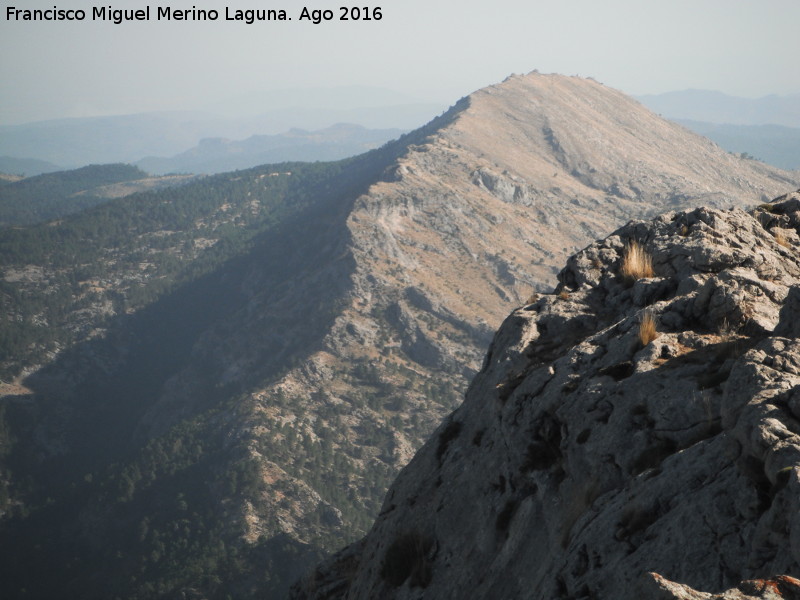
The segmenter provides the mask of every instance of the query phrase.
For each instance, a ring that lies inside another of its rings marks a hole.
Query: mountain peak
[[[568,193],[595,195],[599,192],[628,200],[657,195],[668,202],[678,197],[694,197],[695,203],[725,205],[745,195],[764,202],[781,192],[769,181],[776,175],[758,164],[747,165],[709,141],[672,122],[662,119],[626,95],[590,79],[532,73],[511,78],[500,84],[483,89],[470,96],[470,108],[461,115],[455,127],[463,144],[491,156],[493,161],[525,177],[540,188],[560,187]],[[732,186],[723,171],[745,167],[748,174]],[[703,197],[702,188],[726,197]],[[750,190],[739,190],[744,181]],[[671,197],[664,198],[666,188]],[[723,163],[711,169],[712,164]]]

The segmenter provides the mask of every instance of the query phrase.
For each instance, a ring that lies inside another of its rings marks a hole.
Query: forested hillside
[[[77,212],[105,201],[108,197],[97,188],[118,183],[144,179],[148,177],[145,172],[134,166],[122,164],[92,165],[75,170],[44,174],[23,179],[0,187],[0,226],[33,224],[62,217]]]

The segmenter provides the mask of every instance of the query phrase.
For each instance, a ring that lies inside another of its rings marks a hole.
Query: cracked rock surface
[[[554,291],[513,312],[501,326],[462,406],[450,415],[396,479],[368,536],[332,557],[294,587],[293,599],[449,598],[490,599],[503,598],[798,598],[800,565],[800,193],[792,193],[751,212],[703,208],[630,223],[568,259]],[[622,277],[622,262],[634,241],[652,258],[653,276]]]

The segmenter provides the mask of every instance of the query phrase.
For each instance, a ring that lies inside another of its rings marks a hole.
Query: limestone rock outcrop
[[[501,326],[463,404],[448,417],[391,486],[375,524],[365,538],[334,556],[294,587],[293,599],[445,598],[476,599],[515,598],[797,598],[796,576],[800,573],[800,324],[800,193],[793,193],[750,211],[705,208],[664,214],[649,222],[633,221],[569,258],[553,294],[544,294],[511,314]],[[652,259],[652,272],[640,265],[625,265],[635,243]]]

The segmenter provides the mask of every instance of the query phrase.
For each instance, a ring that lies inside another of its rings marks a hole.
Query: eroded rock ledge
[[[468,599],[561,598],[797,598],[800,571],[800,194],[795,192],[752,211],[703,209],[663,215],[650,222],[632,222],[570,258],[554,293],[536,298],[506,318],[462,404],[444,423],[397,478],[369,535],[328,560],[293,589],[295,599],[450,598]],[[652,257],[653,276],[621,276],[622,261],[634,241]]]

